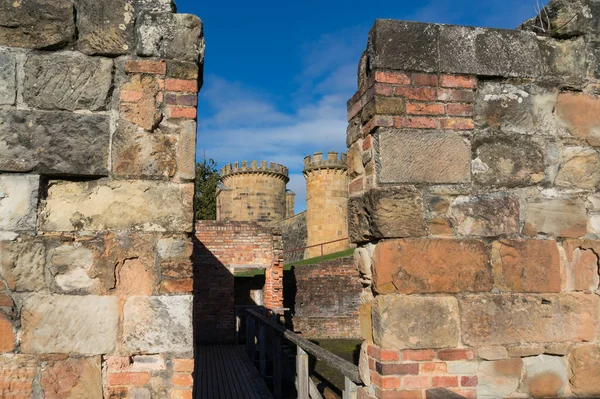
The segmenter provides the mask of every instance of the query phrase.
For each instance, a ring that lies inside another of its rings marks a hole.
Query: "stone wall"
[[[361,356],[361,375],[368,388],[361,392],[361,398],[422,397],[424,389],[443,386],[470,398],[600,396],[600,323],[598,193],[600,176],[597,134],[600,130],[599,37],[600,6],[596,1],[552,1],[540,20],[527,22],[521,30],[513,31],[377,20],[359,65],[358,92],[349,102],[348,155],[350,181],[350,236],[359,245],[355,259],[364,279],[373,283],[361,295],[361,330],[366,341]]]
[[[283,304],[283,260],[282,253],[283,247],[281,234],[275,230],[258,224],[242,222],[197,221],[194,247],[194,276],[195,281],[194,300],[194,316],[197,321],[195,333],[197,344],[233,343],[235,329],[234,300],[234,278],[236,270],[265,269],[265,285],[263,291],[264,303],[259,304],[271,309],[281,308]]]
[[[300,213],[277,224],[282,233],[284,248],[284,263],[286,264],[303,260],[304,258],[305,250],[294,251],[295,250],[305,248],[307,245],[306,211]],[[295,252],[287,252],[289,251],[293,251]]]
[[[15,398],[191,398],[193,359],[192,313],[192,242],[196,128],[196,97],[201,81],[204,44],[201,21],[193,15],[174,14],[174,4],[165,0],[53,1],[32,0],[0,3],[0,258],[0,397]]]
[[[354,263],[353,257],[344,257],[315,264],[295,266],[290,270],[284,272],[284,300],[285,306],[292,309],[292,320],[293,330],[308,338],[321,339],[333,338],[338,339],[360,339],[359,312],[360,295],[362,288],[359,274]]]

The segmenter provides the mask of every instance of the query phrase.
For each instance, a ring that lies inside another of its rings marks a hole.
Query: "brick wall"
[[[246,269],[253,268],[266,269],[265,286],[263,290],[264,306],[271,308],[282,308],[282,273],[283,267],[281,235],[272,229],[258,224],[242,222],[197,221],[194,248],[194,276],[195,281],[194,314],[196,325],[196,342],[200,344],[213,343],[232,343],[234,336],[235,321],[234,310],[234,276],[236,269]]]
[[[0,219],[0,398],[191,398],[193,352],[192,303],[192,244],[196,130],[196,97],[201,84],[204,43],[201,21],[196,16],[175,13],[171,1],[147,0],[75,1],[65,0],[0,3]],[[112,366],[114,358],[128,363],[117,371]]]
[[[285,290],[284,295],[285,306],[293,309],[293,330],[309,338],[360,338],[359,319],[359,305],[362,286],[352,257],[345,257],[310,265],[294,266],[291,271],[286,271],[284,283]]]
[[[600,158],[594,133],[600,122],[593,109],[598,108],[598,60],[590,55],[597,49],[600,8],[590,1],[568,3],[556,0],[547,7],[551,26],[563,28],[541,37],[529,21],[520,32],[383,20],[375,22],[359,67],[359,91],[349,102],[348,155],[350,182],[350,237],[359,245],[354,257],[365,282],[371,285],[361,295],[361,331],[366,341],[361,356],[361,374],[368,387],[361,396],[422,398],[427,387],[445,387],[469,397],[559,397],[600,395],[600,313],[597,211]],[[566,20],[576,15],[577,23]]]

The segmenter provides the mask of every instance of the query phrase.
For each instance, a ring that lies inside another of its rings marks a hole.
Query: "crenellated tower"
[[[320,151],[304,158],[304,175],[306,180],[307,196],[307,246],[348,238],[348,215],[347,211],[348,191],[348,181],[346,153],[328,152],[325,159]],[[349,247],[348,240],[326,245],[322,248],[324,254],[332,253],[344,250]],[[304,258],[309,258],[321,255],[321,247],[308,248]]]
[[[271,162],[244,161],[240,163],[236,162],[225,166],[220,170],[221,184],[217,193],[217,220],[245,221],[263,223],[277,222],[286,218],[287,210],[287,204],[286,185],[289,180],[288,170],[285,166]]]

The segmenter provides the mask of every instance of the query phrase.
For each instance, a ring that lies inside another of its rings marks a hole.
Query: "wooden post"
[[[297,348],[296,365],[297,388],[298,394],[298,399],[310,399],[309,396],[309,356],[303,349],[298,346]]]
[[[246,313],[246,349],[249,357],[253,364],[255,363],[255,357],[256,359],[255,352],[256,348],[255,347],[255,325],[256,321],[254,319],[250,314]]]
[[[264,379],[267,375],[266,368],[267,343],[266,335],[266,326],[260,322],[259,329],[259,334],[258,338],[259,342],[259,370],[260,374]]]
[[[275,399],[282,399],[282,358],[281,337],[279,332],[273,331],[273,336],[272,347],[273,351],[272,355],[273,359],[273,392]]]
[[[343,394],[343,399],[357,399],[357,395],[358,389],[357,385],[347,377],[345,377],[345,386]]]

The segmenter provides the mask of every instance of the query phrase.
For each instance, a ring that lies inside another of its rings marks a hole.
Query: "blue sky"
[[[199,98],[199,112],[197,158],[212,158],[221,166],[231,162],[256,159],[281,163],[289,167],[291,180],[287,187],[297,193],[296,212],[305,209],[305,183],[302,174],[303,157],[317,151],[345,151],[346,103],[356,89],[356,71],[359,58],[366,45],[368,31],[376,18],[385,18],[514,29],[525,19],[533,17],[535,0],[367,0],[321,0],[283,1],[261,0],[252,2],[239,0],[217,1],[177,0],[178,12],[196,14],[203,20],[206,40],[205,82]]]

